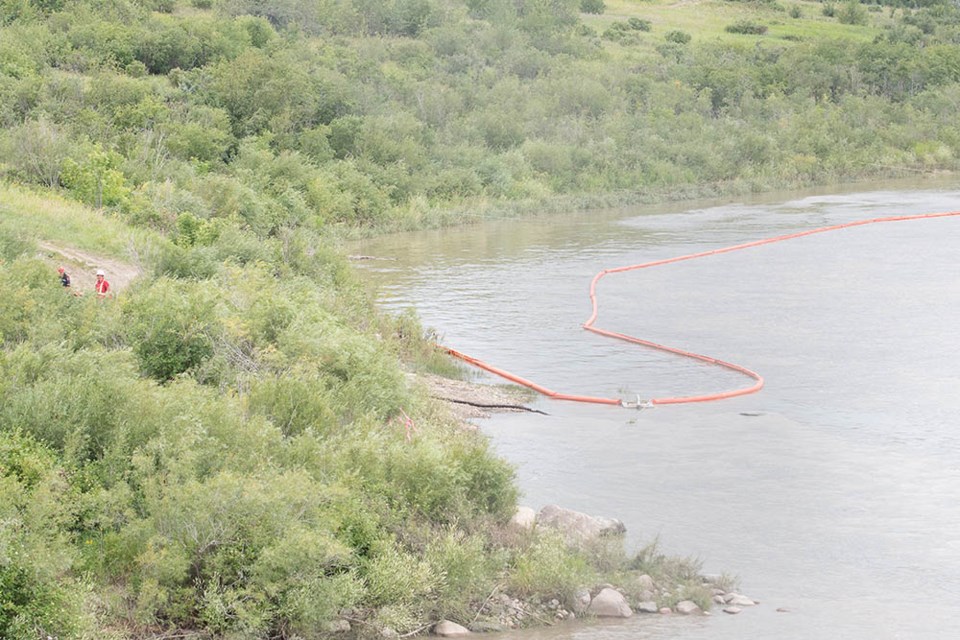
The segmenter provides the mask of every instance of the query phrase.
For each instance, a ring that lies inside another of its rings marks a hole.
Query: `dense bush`
[[[364,605],[373,621],[409,631],[437,611],[464,613],[490,592],[507,560],[508,549],[490,555],[489,522],[503,522],[513,511],[517,496],[510,467],[492,457],[485,440],[440,422],[410,433],[395,418],[418,407],[387,348],[368,334],[362,336],[325,308],[328,297],[318,289],[327,271],[277,281],[282,255],[266,254],[273,264],[222,265],[215,280],[145,279],[118,300],[65,296],[49,265],[21,257],[29,246],[4,232],[0,282],[10,284],[0,316],[5,338],[0,349],[0,516],[10,526],[0,529],[0,544],[15,553],[0,555],[0,634],[17,640],[43,633],[73,638],[99,627],[82,575],[102,589],[108,582],[130,604],[109,613],[105,624],[137,629],[189,627],[217,633],[321,635],[342,609]],[[425,531],[445,527],[447,544],[429,542]]]
[[[45,637],[77,637],[92,630],[91,618],[84,613],[85,588],[72,571],[77,555],[67,530],[75,516],[74,493],[53,452],[35,440],[16,431],[0,429],[0,529],[0,637],[11,639]]]
[[[206,283],[193,283],[160,279],[149,288],[139,291],[123,302],[128,342],[134,345],[133,350],[144,373],[160,381],[165,381],[199,366],[212,355],[214,342],[221,331],[216,314],[216,300]]]
[[[869,16],[867,10],[859,2],[849,1],[843,4],[836,12],[836,16],[839,22],[843,24],[858,25],[866,25],[869,21]]]
[[[768,31],[768,27],[750,20],[739,20],[726,26],[724,30],[730,33],[734,33],[756,35],[763,35]]]
[[[652,22],[635,16],[613,22],[601,36],[630,48],[649,47],[652,55],[626,67],[599,56],[596,39],[577,26],[579,3],[469,1],[463,9],[476,19],[464,24],[456,7],[425,0],[395,2],[287,3],[273,7],[238,0],[192,17],[146,11],[137,4],[71,5],[70,11],[34,12],[0,27],[0,146],[7,159],[0,172],[10,178],[68,190],[78,200],[120,211],[139,224],[170,230],[179,214],[228,218],[261,238],[276,237],[284,228],[401,227],[441,220],[439,211],[510,208],[512,200],[575,197],[598,191],[615,191],[627,198],[746,176],[769,185],[829,178],[839,165],[851,176],[876,172],[872,165],[838,155],[866,156],[862,147],[806,153],[794,124],[807,119],[810,102],[880,96],[899,104],[883,117],[895,122],[914,108],[904,102],[958,82],[952,52],[957,11],[944,3],[895,16],[893,27],[873,42],[835,41],[781,49],[768,44],[751,53],[725,45],[714,66],[711,42],[689,46],[688,33],[666,31],[666,44],[644,37]],[[760,163],[742,163],[734,123],[748,118],[751,129],[764,129],[769,112],[788,109],[781,144],[798,145]],[[917,160],[911,146],[880,123],[854,145],[880,145],[909,165]],[[685,104],[674,105],[672,82],[703,74],[702,60],[718,79],[693,83],[701,93]],[[698,162],[698,153],[681,150],[690,117],[719,162]],[[659,137],[678,142],[654,161],[632,151]],[[190,252],[194,267],[163,271],[206,277],[213,272],[201,252]],[[749,19],[728,26],[736,33],[763,34],[766,26]],[[628,85],[639,76],[652,86],[638,103]],[[354,36],[350,47],[334,38],[313,38],[317,33]],[[942,156],[942,168],[951,168],[955,153]],[[939,113],[920,113],[920,122],[939,119]],[[582,77],[592,81],[577,95]]]
[[[603,14],[606,9],[606,6],[604,0],[580,0],[580,11],[584,13],[593,14]]]

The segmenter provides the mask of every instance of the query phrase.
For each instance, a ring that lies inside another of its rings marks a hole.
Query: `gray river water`
[[[960,372],[960,217],[864,226],[605,278],[599,286],[599,326],[742,364],[764,375],[766,387],[757,394],[700,405],[663,406],[641,411],[540,399],[532,404],[549,415],[503,414],[479,423],[500,454],[515,465],[524,503],[536,509],[551,503],[624,521],[632,549],[658,538],[663,551],[702,559],[705,572],[737,574],[742,591],[762,603],[733,617],[636,616],[624,622],[590,622],[508,634],[508,640],[729,639],[916,639],[960,637]],[[954,182],[860,186],[856,190],[789,194],[737,201],[695,203],[495,223],[448,231],[398,235],[366,242],[357,250],[386,259],[361,263],[387,310],[415,307],[425,326],[435,328],[444,344],[561,392],[633,399],[721,391],[750,383],[735,373],[591,334],[580,327],[590,314],[588,283],[598,271],[864,218],[959,210],[960,191]],[[481,381],[502,382],[483,373]]]

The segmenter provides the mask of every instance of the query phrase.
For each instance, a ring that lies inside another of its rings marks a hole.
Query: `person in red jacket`
[[[105,278],[105,274],[103,270],[97,270],[96,274],[95,291],[98,298],[106,298],[109,290],[109,283]]]
[[[59,274],[61,283],[64,288],[69,288],[71,285],[71,280],[70,276],[66,272],[64,266],[59,266],[57,270]]]

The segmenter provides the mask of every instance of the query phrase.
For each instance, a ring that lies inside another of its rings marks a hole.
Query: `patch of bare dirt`
[[[71,278],[71,285],[74,290],[85,293],[92,293],[96,276],[96,270],[101,269],[105,270],[105,277],[114,292],[124,289],[137,277],[141,274],[141,270],[135,265],[83,251],[70,247],[65,247],[42,241],[37,243],[47,259],[63,266]]]

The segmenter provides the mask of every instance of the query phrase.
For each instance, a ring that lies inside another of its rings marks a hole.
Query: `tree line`
[[[626,32],[585,25],[575,1],[421,0],[258,3],[240,0],[179,5],[171,1],[47,2],[5,0],[0,11],[0,120],[7,178],[63,190],[94,207],[110,207],[135,223],[174,232],[182,215],[205,221],[224,219],[264,237],[287,227],[399,227],[457,218],[456,214],[612,194],[628,199],[710,185],[757,189],[919,170],[955,168],[957,134],[952,112],[960,74],[956,7],[948,2],[896,13],[871,40],[811,38],[800,42],[757,38],[738,43],[691,39],[688,34],[633,28],[640,41],[607,47]]]

